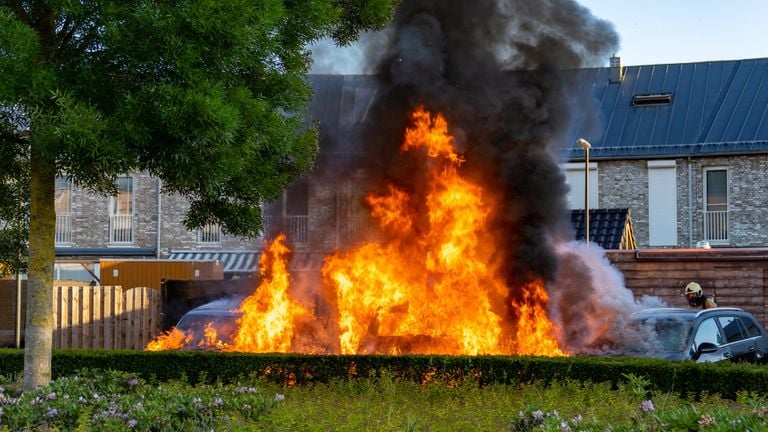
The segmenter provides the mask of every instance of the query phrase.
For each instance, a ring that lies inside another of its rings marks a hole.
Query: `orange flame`
[[[523,299],[519,301],[512,301],[512,310],[517,311],[519,315],[517,323],[516,344],[519,348],[516,354],[529,355],[537,355],[560,356],[567,355],[559,347],[556,341],[550,337],[556,332],[555,327],[546,315],[545,308],[549,301],[549,297],[543,284],[539,281],[534,281],[523,286]]]
[[[176,350],[183,348],[191,341],[192,335],[188,335],[174,327],[170,331],[164,332],[156,338],[148,343],[144,350],[151,351]]]
[[[363,353],[506,354],[561,356],[566,354],[557,344],[558,330],[546,315],[549,298],[542,280],[533,280],[520,286],[509,286],[495,257],[496,239],[487,228],[489,218],[497,205],[496,198],[480,186],[462,177],[459,169],[464,159],[456,153],[446,120],[440,114],[434,115],[419,107],[411,116],[413,125],[407,129],[401,150],[423,158],[424,175],[428,185],[421,193],[410,194],[390,184],[385,194],[365,197],[374,217],[390,240],[380,243],[368,243],[345,253],[337,252],[326,258],[322,270],[328,299],[334,310],[328,319],[338,332],[338,347],[332,350],[347,354]],[[315,337],[306,333],[308,321],[320,323],[290,292],[290,276],[286,262],[289,252],[282,234],[266,249],[260,261],[261,283],[252,295],[242,302],[239,309],[238,329],[231,345],[218,341],[215,329],[207,326],[202,346],[231,351],[264,352],[309,352],[306,347],[324,345],[318,341],[299,345],[296,340]],[[189,341],[188,337],[170,332],[147,346],[183,347]]]
[[[207,349],[224,350],[229,348],[228,344],[218,339],[217,331],[213,324],[214,323],[207,323],[203,331],[203,337],[198,344],[198,347]]]
[[[506,317],[508,312],[505,299],[509,291],[491,254],[494,239],[486,230],[486,221],[496,202],[481,187],[461,177],[457,168],[464,160],[453,150],[453,137],[448,134],[446,120],[440,115],[433,116],[420,107],[412,115],[413,126],[406,131],[403,152],[425,148],[428,190],[424,196],[409,195],[391,185],[385,195],[368,197],[367,201],[381,228],[392,236],[393,240],[383,244],[370,243],[344,254],[337,253],[327,258],[323,270],[324,279],[335,288],[334,302],[338,310],[339,343],[342,353],[401,353],[488,354],[516,353],[547,355],[563,355],[555,339],[555,329],[546,315],[547,296],[542,283],[521,287],[526,296],[536,295],[522,304],[516,331]],[[421,203],[428,213],[420,217],[414,209]],[[528,294],[531,288],[540,286],[541,290]]]
[[[294,333],[294,328],[298,320],[310,313],[288,293],[290,278],[286,262],[289,249],[285,244],[285,234],[280,234],[267,249],[260,259],[260,269],[262,281],[254,293],[245,299],[241,304],[239,310],[243,314],[238,320],[238,329],[232,345],[225,350],[245,352],[290,352]]]

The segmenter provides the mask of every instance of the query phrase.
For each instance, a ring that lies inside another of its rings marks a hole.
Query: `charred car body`
[[[243,298],[228,298],[210,302],[189,311],[180,319],[175,328],[191,338],[186,345],[185,349],[218,349],[217,343],[231,344],[237,331],[238,321],[242,314],[238,309]],[[215,338],[212,337],[211,329],[215,331]]]
[[[698,362],[716,362],[726,360],[739,362],[766,363],[768,351],[768,335],[763,327],[750,313],[738,308],[717,308],[702,310],[671,308],[660,308],[641,311],[632,315],[633,329],[633,339],[636,343],[624,353],[632,356],[661,358],[673,360],[690,360]]]

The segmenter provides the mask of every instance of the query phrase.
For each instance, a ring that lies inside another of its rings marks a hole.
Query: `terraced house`
[[[586,126],[576,122],[569,140],[563,143],[563,169],[570,187],[569,203],[574,210],[585,208],[586,152],[575,143],[579,137],[589,141],[589,209],[620,209],[631,216],[636,248],[688,248],[705,241],[712,247],[761,247],[768,243],[768,59],[759,59],[622,67],[618,58],[612,58],[609,67],[571,71],[592,95],[602,124]],[[87,279],[98,274],[98,258],[117,257],[176,259],[222,259],[227,273],[254,272],[262,238],[249,241],[228,237],[215,225],[188,232],[180,222],[187,205],[182,198],[162,193],[162,183],[143,173],[130,173],[118,179],[118,196],[104,197],[87,194],[61,178],[56,185],[57,229],[56,233],[57,277]],[[321,126],[321,155],[316,172],[292,186],[279,201],[266,206],[266,238],[281,230],[286,231],[293,247],[302,255],[305,265],[317,266],[325,252],[375,236],[361,198],[368,191],[358,190],[356,175],[334,174],[333,163],[336,156],[355,151],[353,142],[329,147],[322,137],[349,131],[363,120],[378,88],[372,76],[313,76],[312,116]],[[590,228],[599,231],[599,223]]]

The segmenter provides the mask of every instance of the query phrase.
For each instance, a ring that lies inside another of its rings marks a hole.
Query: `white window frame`
[[[130,189],[130,213],[117,213],[117,196],[110,197],[109,204],[109,244],[134,244],[134,224],[135,202],[135,180],[132,176],[124,175],[117,178],[118,193],[119,195],[119,185],[120,179],[126,178],[130,181],[129,185]],[[127,231],[127,233],[122,233],[118,234],[118,231]]]
[[[648,215],[649,237],[649,246],[674,246],[678,245],[677,218],[678,214],[677,199],[677,165],[675,160],[652,160],[647,162],[648,182]],[[652,180],[671,173],[673,177],[673,184],[666,184]]]
[[[703,168],[702,179],[702,187],[703,191],[702,202],[702,234],[703,240],[713,244],[728,244],[730,239],[730,201],[731,197],[730,188],[731,177],[729,168],[726,166],[712,166]],[[726,199],[725,210],[709,210],[708,200],[707,179],[708,173],[713,171],[725,171],[726,180],[725,189]]]
[[[574,210],[584,210],[585,199],[584,194],[584,179],[585,163],[569,163],[560,165],[564,173],[569,190],[567,197],[569,209]],[[589,208],[594,209],[599,208],[599,187],[598,162],[590,162],[589,167]],[[569,179],[579,179],[573,184]]]

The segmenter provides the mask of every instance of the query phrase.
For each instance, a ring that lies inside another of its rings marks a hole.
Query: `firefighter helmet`
[[[693,294],[696,296],[701,296],[702,294],[702,289],[700,285],[696,282],[691,282],[686,285],[684,293],[687,296],[691,294]]]

